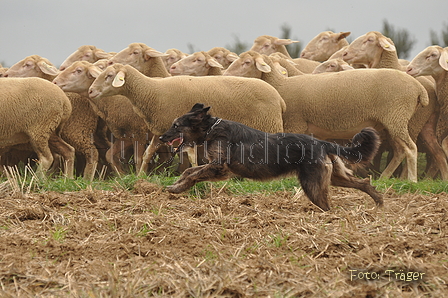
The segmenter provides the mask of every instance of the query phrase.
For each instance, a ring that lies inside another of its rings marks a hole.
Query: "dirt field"
[[[391,190],[385,193],[385,206],[381,211],[376,209],[372,200],[361,192],[339,188],[332,188],[332,210],[323,214],[304,197],[290,192],[279,192],[274,195],[257,194],[241,196],[229,195],[225,189],[211,189],[203,199],[187,195],[170,195],[159,186],[140,180],[133,191],[87,191],[67,193],[17,194],[1,198],[0,215],[0,297],[293,297],[443,297],[448,295],[448,246],[447,225],[448,195],[396,195]]]

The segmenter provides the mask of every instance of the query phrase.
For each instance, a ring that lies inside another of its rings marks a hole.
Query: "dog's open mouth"
[[[183,138],[181,137],[177,137],[179,138],[176,138],[172,140],[167,142],[167,143],[169,146],[173,146],[173,147],[176,151],[181,146],[183,142]]]

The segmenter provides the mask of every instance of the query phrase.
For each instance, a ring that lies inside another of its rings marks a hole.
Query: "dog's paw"
[[[182,192],[184,190],[182,189],[178,186],[174,185],[170,185],[166,187],[166,190],[171,193],[177,194]]]

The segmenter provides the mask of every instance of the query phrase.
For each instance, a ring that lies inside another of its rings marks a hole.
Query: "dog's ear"
[[[190,113],[193,112],[197,112],[195,111],[202,110],[204,108],[204,104],[198,103],[196,103],[192,108],[190,111]]]
[[[204,120],[207,116],[210,117],[207,113],[211,107],[210,106],[208,107],[203,108],[203,105],[201,104],[196,104],[202,106],[202,108],[199,108],[191,111],[192,114],[189,119],[193,124],[199,123]]]

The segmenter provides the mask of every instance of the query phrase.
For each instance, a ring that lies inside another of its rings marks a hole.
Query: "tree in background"
[[[299,43],[294,43],[286,46],[287,50],[291,57],[292,58],[296,58],[300,57],[300,54],[302,49],[302,45]],[[281,30],[282,32],[279,38],[283,39],[287,39],[298,40],[297,38],[291,38],[291,27],[287,24],[285,24],[281,26]]]
[[[395,29],[387,20],[383,20],[383,28],[381,33],[387,37],[391,38],[393,41],[397,50],[397,54],[399,58],[404,59],[408,58],[413,47],[416,42],[415,38],[411,37],[409,31],[405,29]]]
[[[430,32],[431,45],[438,45],[442,47],[448,47],[448,23],[444,23],[440,36],[441,36],[441,39],[440,39],[435,31],[431,29]]]
[[[238,36],[236,35],[234,35],[234,37],[235,41],[233,45],[227,45],[226,48],[230,51],[235,53],[239,55],[240,54],[248,50],[251,46],[252,45],[245,42],[242,42]]]

